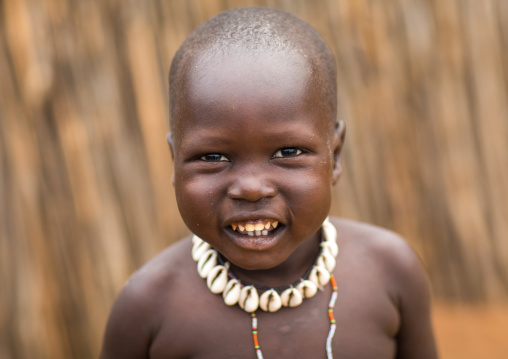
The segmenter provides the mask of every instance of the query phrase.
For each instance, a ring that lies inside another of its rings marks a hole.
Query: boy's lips
[[[279,221],[271,218],[262,218],[258,219],[242,220],[232,222],[231,224],[226,227],[226,231],[235,244],[247,250],[266,250],[277,244],[279,239],[284,231],[285,226],[279,223]]]
[[[245,235],[256,237],[263,236],[267,235],[278,227],[279,221],[272,219],[257,219],[253,220],[238,221],[230,224],[232,230]]]

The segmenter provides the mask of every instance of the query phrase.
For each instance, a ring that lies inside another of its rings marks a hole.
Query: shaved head
[[[249,7],[229,10],[221,13],[207,20],[192,32],[176,53],[171,66],[169,79],[170,91],[170,119],[172,129],[179,112],[179,95],[185,92],[186,75],[191,66],[203,61],[209,64],[219,63],[228,57],[241,55],[247,58],[254,57],[267,53],[286,55],[297,55],[309,63],[313,79],[319,88],[322,108],[334,124],[336,120],[336,78],[335,59],[331,51],[323,39],[314,28],[296,16],[280,10],[264,7]]]

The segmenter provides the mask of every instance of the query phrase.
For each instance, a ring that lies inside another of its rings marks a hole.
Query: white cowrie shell
[[[337,232],[333,224],[330,223],[332,222],[326,221],[325,221],[322,226],[323,228],[325,239],[327,241],[331,241],[335,242],[337,237]]]
[[[202,239],[195,235],[192,238],[192,251],[196,251],[195,250],[200,244],[204,242]]]
[[[240,299],[241,287],[240,281],[236,279],[231,279],[226,285],[225,290],[224,288],[223,296],[225,304],[229,306],[235,305],[239,300]]]
[[[228,279],[228,271],[226,267],[221,265],[217,265],[211,270],[207,277],[207,285],[211,292],[215,294],[219,294],[223,292],[226,286]]]
[[[197,269],[199,274],[201,278],[206,278],[210,272],[217,264],[217,251],[213,249],[209,249],[201,256],[199,260],[197,265]]]
[[[241,308],[247,312],[251,313],[257,310],[259,306],[259,296],[255,287],[251,285],[242,288],[241,290],[239,304]]]
[[[309,280],[313,282],[316,286],[321,287],[327,284],[330,279],[330,273],[324,267],[317,265],[311,270],[311,271],[309,275]]]
[[[319,266],[326,268],[326,270],[330,273],[332,273],[334,269],[336,264],[336,260],[335,259],[328,250],[323,250],[318,259],[317,264]]]
[[[317,292],[317,287],[312,281],[308,280],[302,280],[296,287],[300,292],[301,293],[303,298],[310,298],[314,296]]]
[[[197,242],[193,245],[192,252],[192,257],[194,261],[198,261],[206,251],[208,251],[211,247],[208,243],[201,240],[202,241],[195,241]]]
[[[295,288],[292,287],[285,290],[281,293],[281,297],[282,305],[286,307],[295,307],[301,304],[303,300],[301,293]]]
[[[339,252],[339,248],[336,242],[334,241],[324,241],[320,244],[323,249],[327,249],[332,255],[335,259],[336,258]]]
[[[259,305],[263,311],[274,312],[278,311],[281,307],[282,303],[281,299],[279,295],[274,289],[272,289],[265,291],[260,297],[259,301]]]

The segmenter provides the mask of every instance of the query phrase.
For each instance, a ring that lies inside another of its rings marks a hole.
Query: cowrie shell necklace
[[[229,269],[230,263],[224,262],[218,252],[200,238],[194,235],[193,239],[192,257],[196,261],[199,275],[206,280],[208,288],[215,294],[222,293],[225,304],[229,306],[237,304],[245,311],[251,313],[251,325],[254,347],[258,359],[264,359],[258,339],[258,320],[255,312],[260,307],[263,311],[275,312],[283,306],[290,307],[295,307],[301,304],[304,298],[310,298],[314,296],[318,289],[330,282],[332,286],[332,293],[328,308],[328,313],[330,328],[326,341],[326,347],[327,359],[333,359],[332,342],[336,329],[336,321],[333,313],[338,293],[337,285],[333,274],[339,249],[337,243],[337,231],[327,217],[322,226],[322,233],[321,250],[314,265],[302,278],[292,285],[280,288],[272,288],[247,284],[239,280]],[[257,289],[265,290],[259,297]],[[280,296],[278,290],[282,290]]]
[[[248,284],[239,280],[229,269],[230,263],[224,262],[218,252],[207,243],[197,236],[193,235],[192,259],[197,262],[197,270],[199,275],[206,280],[207,286],[213,294],[222,294],[225,304],[231,306],[238,304],[243,310],[249,313],[253,313],[259,308],[268,312],[276,312],[282,307],[295,307],[300,305],[304,299],[313,297],[317,292],[318,288],[322,288],[329,282],[336,264],[336,260],[339,250],[337,243],[337,231],[327,217],[322,226],[323,239],[320,244],[321,250],[314,264],[301,279],[289,286],[277,288],[273,288]],[[260,296],[258,290],[265,290]]]

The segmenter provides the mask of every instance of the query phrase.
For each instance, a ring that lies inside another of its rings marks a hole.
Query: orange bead
[[[333,321],[334,320],[334,316],[332,311],[330,311],[328,312],[330,321]]]
[[[254,345],[256,348],[259,347],[258,339],[257,337],[257,333],[253,333]]]
[[[337,285],[335,279],[333,275],[332,276],[331,274],[330,279],[332,286],[332,287],[335,291],[337,289]]]

